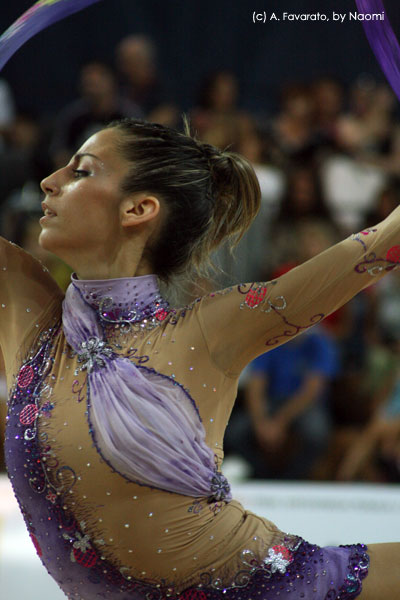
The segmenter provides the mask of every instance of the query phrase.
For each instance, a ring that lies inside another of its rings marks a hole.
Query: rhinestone
[[[124,525],[125,528],[129,528],[130,526],[128,523]]]
[[[149,513],[148,516],[149,518],[153,516],[153,513]]]

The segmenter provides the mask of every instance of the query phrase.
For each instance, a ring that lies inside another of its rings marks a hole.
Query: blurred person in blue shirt
[[[328,445],[332,428],[329,401],[329,384],[338,371],[338,352],[335,342],[322,327],[314,327],[291,341],[260,356],[251,364],[245,392],[245,402],[246,412],[235,419],[225,441],[230,451],[241,454],[253,467],[253,476],[257,478],[301,479],[309,477],[316,462],[321,456]]]

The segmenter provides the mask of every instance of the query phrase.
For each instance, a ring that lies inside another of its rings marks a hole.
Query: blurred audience
[[[223,150],[236,144],[253,131],[253,120],[249,114],[239,108],[238,103],[239,92],[237,79],[234,74],[228,71],[217,71],[208,75],[201,84],[195,108],[191,111],[190,116],[192,127],[197,136],[204,141],[214,145]]]
[[[400,342],[398,341],[393,350],[392,368],[387,375],[386,380],[376,394],[373,413],[366,426],[355,434],[349,441],[349,445],[339,465],[336,477],[340,480],[360,480],[390,482],[400,481],[400,370],[399,366],[400,352]]]
[[[62,166],[68,162],[73,154],[87,138],[98,131],[111,121],[127,117],[140,117],[144,115],[138,105],[119,94],[115,76],[112,70],[105,64],[98,62],[91,62],[83,66],[80,74],[79,83],[80,99],[65,107],[58,118],[51,147],[51,151],[54,157],[54,163],[56,167]]]
[[[336,139],[337,137],[337,122],[344,108],[345,95],[343,86],[335,78],[324,77],[315,81],[311,87],[314,109],[314,126],[322,144],[331,150],[336,149],[337,145]]]
[[[309,162],[316,158],[321,145],[320,133],[315,126],[315,100],[310,87],[303,84],[288,84],[282,89],[279,114],[271,121],[271,133],[277,158],[283,166],[289,167],[292,162],[307,161]]]
[[[15,189],[22,188],[27,182],[35,180],[39,174],[38,167],[40,163],[37,154],[40,137],[40,126],[33,115],[18,113],[14,117],[12,124],[8,129],[5,139],[5,145],[0,151],[0,208],[6,199]]]
[[[162,79],[157,66],[157,49],[152,39],[141,34],[127,36],[120,41],[116,49],[116,64],[121,83],[123,97],[138,106],[148,120],[171,126],[178,125],[178,108],[169,96],[165,88],[165,83]]]
[[[15,115],[15,108],[14,99],[10,88],[8,84],[4,79],[0,79],[0,151],[2,147],[4,142],[4,137],[8,131],[14,119]]]
[[[330,380],[336,373],[338,366],[337,350],[334,342],[321,327],[314,327],[301,335],[259,357],[251,364],[245,392],[245,411],[236,411],[228,427],[225,443],[231,452],[242,455],[252,467],[254,478],[292,479],[304,479],[310,477],[314,466],[328,446],[332,428],[328,397]]]

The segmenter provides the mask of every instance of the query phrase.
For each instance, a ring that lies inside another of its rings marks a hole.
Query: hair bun
[[[213,227],[212,237],[214,250],[224,238],[231,237],[236,244],[248,228],[259,210],[261,194],[259,183],[253,168],[249,161],[237,153],[226,151],[221,151],[210,144],[204,143],[201,148],[209,166],[210,174],[210,192],[214,202]]]

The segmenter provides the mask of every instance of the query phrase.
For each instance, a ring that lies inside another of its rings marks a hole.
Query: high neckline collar
[[[132,323],[155,317],[158,321],[164,319],[169,305],[162,297],[159,290],[158,279],[156,275],[149,275],[100,280],[80,280],[74,272],[71,277],[71,282],[74,287],[79,290],[84,301],[95,310],[102,321],[109,323]]]

